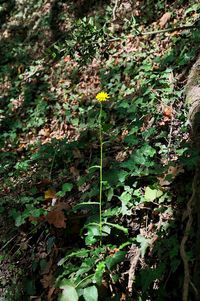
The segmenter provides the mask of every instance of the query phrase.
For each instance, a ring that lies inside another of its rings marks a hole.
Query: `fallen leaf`
[[[57,228],[66,228],[66,218],[62,210],[52,210],[54,211],[50,211],[46,216],[46,219],[48,223],[53,225]]]
[[[183,170],[182,166],[169,166],[169,167],[167,171],[162,177],[158,177],[159,183],[161,187],[165,186],[169,186],[176,177],[178,174],[179,176],[179,174],[184,172],[184,168]]]
[[[167,12],[160,18],[159,22],[159,26],[162,28],[167,24],[171,17],[171,13]]]
[[[168,106],[164,108],[163,113],[164,116],[167,117],[171,118],[172,117],[172,113],[173,113],[172,107]]]
[[[40,222],[45,220],[45,216],[43,215],[39,216],[41,217],[28,216],[30,217],[28,218],[30,222]]]
[[[45,289],[46,288],[47,288],[52,286],[54,282],[54,279],[52,274],[45,274],[41,280],[40,281]]]
[[[123,293],[122,292],[120,299],[120,301],[125,301],[126,299],[126,295]]]
[[[71,165],[70,170],[71,174],[75,177],[78,177],[80,175],[79,172],[79,171],[76,167],[72,166]]]
[[[71,59],[69,55],[68,54],[65,58],[64,56],[64,62],[69,62]]]
[[[82,157],[82,155],[79,149],[78,148],[74,148],[76,149],[73,149],[72,153],[73,153],[75,159],[81,159]]]
[[[55,290],[54,286],[53,288],[52,286],[50,289],[49,287],[48,296],[47,297],[48,301],[52,301],[52,296]]]
[[[49,137],[50,133],[50,129],[48,128],[43,128],[45,129],[41,129],[38,134],[40,136]]]
[[[50,199],[56,198],[56,191],[55,191],[52,189],[48,189],[48,190],[44,192],[44,196],[45,200]]]

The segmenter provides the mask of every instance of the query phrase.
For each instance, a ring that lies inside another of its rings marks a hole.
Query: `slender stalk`
[[[149,35],[164,33],[171,32],[179,31],[184,30],[196,28],[199,28],[199,26],[195,25],[184,25],[186,26],[181,26],[173,28],[164,29],[153,31],[143,32],[139,32],[139,31],[136,33],[135,34],[122,37],[118,37],[110,39],[109,38],[109,42],[120,40],[126,39],[129,38],[133,38],[138,36]]]
[[[53,167],[54,164],[57,151],[57,147],[54,152],[54,155],[53,156],[51,165],[49,174],[49,178],[51,181]]]
[[[102,243],[102,194],[103,176],[103,142],[102,125],[102,103],[100,103],[100,107],[99,122],[99,132],[100,150],[100,174],[99,191],[99,223],[100,241],[100,246]]]
[[[76,288],[78,288],[80,285],[81,284],[86,280],[94,276],[96,274],[92,274],[87,276],[79,282],[75,287]]]

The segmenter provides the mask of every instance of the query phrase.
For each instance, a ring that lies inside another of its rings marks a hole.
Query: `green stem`
[[[49,178],[51,181],[53,167],[55,160],[57,149],[57,147],[54,152],[54,155],[53,156],[51,165],[49,174]]]
[[[99,223],[100,241],[100,245],[102,245],[102,194],[103,176],[103,143],[102,126],[102,103],[100,103],[100,107],[99,122],[99,132],[100,150],[100,175],[99,192]]]
[[[80,281],[75,287],[76,288],[82,283],[86,280],[94,276],[96,274],[92,274],[90,275],[89,275]]]

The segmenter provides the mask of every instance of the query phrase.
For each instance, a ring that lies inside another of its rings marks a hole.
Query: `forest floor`
[[[184,270],[179,251],[185,228],[184,213],[192,192],[192,180],[199,153],[190,145],[190,126],[187,119],[188,109],[184,101],[184,90],[188,74],[199,53],[200,32],[199,28],[200,4],[196,1],[185,4],[180,1],[133,1],[129,0],[101,1],[19,1],[11,0],[0,3],[0,87],[1,91],[0,114],[0,181],[0,222],[0,262],[0,300],[69,301],[83,300],[89,301],[102,300],[147,300],[180,300]],[[100,104],[102,109],[102,121],[101,128],[104,137],[102,166],[103,172],[103,191],[102,208],[99,204],[99,162],[100,158],[99,123]],[[195,254],[191,236],[186,244],[191,268]],[[109,94],[109,100],[99,104],[96,96],[101,90]],[[96,204],[102,209],[100,218]],[[101,233],[99,224],[102,218],[103,224]]]

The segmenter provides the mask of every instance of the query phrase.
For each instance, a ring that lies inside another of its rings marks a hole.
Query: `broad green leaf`
[[[145,254],[148,247],[149,247],[151,240],[146,238],[145,237],[141,235],[137,235],[136,241],[139,243],[140,243],[141,256],[144,257]]]
[[[76,290],[75,287],[67,285],[63,286],[60,288],[64,290],[63,291],[62,293],[59,301],[78,301],[79,298]]]
[[[89,272],[93,267],[95,260],[92,256],[88,258],[86,258],[84,259],[81,265],[76,273],[76,278],[79,278],[77,277],[82,276]]]
[[[147,188],[146,186],[145,193],[144,197],[146,201],[151,202],[163,195],[163,192],[161,190],[157,189],[152,189],[148,186]]]
[[[119,251],[112,256],[107,257],[106,260],[106,266],[109,267],[107,268],[111,270],[115,265],[123,261],[126,254],[126,252],[124,251]]]
[[[72,189],[73,188],[73,184],[71,183],[64,183],[62,186],[62,191],[65,192],[70,192]]]
[[[128,175],[129,173],[128,172],[123,170],[119,170],[117,173],[117,176],[120,182],[123,183]]]
[[[104,225],[102,228],[102,235],[105,236],[106,236],[111,233],[111,227],[107,225]]]
[[[100,235],[99,228],[99,224],[91,223],[85,226],[85,229],[86,227],[88,231],[85,240],[86,245],[90,245],[94,244],[97,240],[97,239]]]
[[[86,301],[98,301],[98,292],[96,286],[92,286],[85,288],[83,291],[83,296],[85,300]]]
[[[119,198],[121,201],[126,203],[126,204],[130,201],[132,197],[129,193],[130,192],[124,191]]]
[[[110,187],[107,192],[107,200],[109,203],[114,195],[114,189],[111,187]]]
[[[135,136],[132,134],[128,135],[127,138],[126,136],[124,140],[125,142],[126,143],[130,146],[137,145],[139,143],[139,139]]]
[[[125,202],[122,202],[121,211],[121,212],[123,216],[126,215],[131,215],[132,214],[132,210],[128,208]]]
[[[25,219],[27,218],[22,215],[18,215],[15,220],[15,224],[17,228],[18,227],[21,226],[24,222],[25,224]]]

